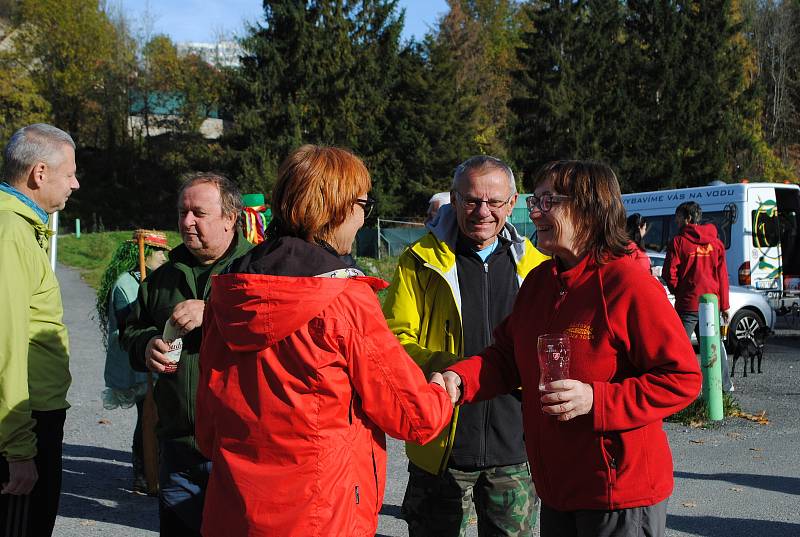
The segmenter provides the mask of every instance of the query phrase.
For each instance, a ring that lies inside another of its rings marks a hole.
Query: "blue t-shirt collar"
[[[500,241],[496,238],[495,242],[481,250],[476,250],[475,252],[482,260],[485,263],[489,256],[495,251],[498,246]]]
[[[30,198],[6,182],[2,182],[0,185],[0,190],[15,197],[33,210],[45,225],[49,223],[49,215]]]

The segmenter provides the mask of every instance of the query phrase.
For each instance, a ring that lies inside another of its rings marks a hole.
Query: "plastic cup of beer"
[[[720,327],[720,334],[722,338],[727,338],[728,332],[728,324],[721,324]]]
[[[545,334],[538,337],[538,358],[540,369],[540,376],[538,388],[540,392],[545,392],[545,385],[557,380],[561,380],[569,378],[569,369],[570,347],[569,337],[564,334]]]

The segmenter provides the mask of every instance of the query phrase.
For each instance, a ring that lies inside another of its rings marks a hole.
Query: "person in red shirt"
[[[675,218],[679,231],[667,248],[662,274],[670,291],[675,297],[675,308],[682,322],[687,335],[690,339],[692,333],[697,331],[698,323],[699,298],[704,294],[715,294],[718,298],[719,309],[723,323],[729,323],[729,287],[724,244],[718,239],[717,231],[713,223],[701,224],[702,212],[700,205],[695,202],[685,202],[676,207]],[[728,392],[733,391],[726,354],[723,347],[723,358],[721,364],[723,389]]]
[[[699,366],[676,313],[658,281],[639,268],[631,253],[631,242],[625,231],[625,214],[616,177],[609,167],[593,162],[561,161],[548,164],[534,177],[535,189],[527,204],[537,229],[539,249],[554,256],[528,273],[511,313],[494,332],[494,343],[480,353],[448,368],[442,376],[452,400],[464,403],[488,399],[522,386],[525,439],[535,485],[541,500],[541,537],[566,535],[665,536],[667,501],[673,490],[673,460],[661,420],[685,407],[697,397],[702,382]],[[536,338],[544,334],[564,334],[570,338],[569,378],[546,383],[540,393]]]
[[[647,229],[647,223],[645,218],[639,213],[633,213],[626,219],[626,230],[635,247],[632,255],[644,269],[652,273],[652,265],[649,257],[646,253],[644,243],[644,239]]]

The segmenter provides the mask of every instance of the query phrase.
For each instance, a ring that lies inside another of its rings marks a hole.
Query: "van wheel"
[[[736,341],[744,338],[748,338],[752,339],[755,332],[758,328],[765,325],[765,323],[758,314],[751,310],[747,309],[741,309],[733,317],[730,323],[730,327],[728,335],[727,348],[731,350],[735,348]]]

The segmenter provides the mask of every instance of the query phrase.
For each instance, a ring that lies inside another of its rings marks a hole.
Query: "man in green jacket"
[[[184,183],[178,197],[178,224],[183,243],[170,252],[168,261],[144,280],[121,339],[122,346],[128,350],[132,368],[143,371],[148,370],[160,374],[153,393],[159,417],[156,432],[159,442],[159,512],[161,536],[191,537],[200,535],[204,493],[210,472],[210,463],[197,449],[194,427],[199,352],[201,344],[201,328],[205,303],[209,296],[212,276],[224,271],[234,260],[252,247],[238,230],[237,219],[242,209],[240,192],[232,182],[219,174],[203,173],[194,176]],[[164,336],[167,322],[171,323],[177,336],[183,341],[177,364],[167,356],[171,346]]]
[[[383,307],[390,328],[426,375],[440,371],[462,358],[476,354],[492,343],[492,331],[510,312],[524,275],[547,258],[506,222],[518,198],[512,170],[500,160],[486,155],[468,159],[455,170],[449,204],[440,207],[435,219],[427,224],[430,231],[402,254]],[[464,536],[474,502],[480,536],[531,536],[535,522],[537,501],[529,471],[523,438],[519,393],[457,408],[451,428],[426,446],[406,443],[410,474],[402,508],[411,536]]]
[[[64,208],[71,193],[80,187],[76,177],[75,145],[69,134],[48,124],[35,124],[20,129],[12,135],[4,151],[3,181],[0,185],[0,372],[0,513],[0,528],[13,535],[50,536],[55,523],[61,486],[63,429],[67,407],[66,395],[71,382],[67,330],[62,320],[63,310],[59,285],[50,265],[47,249],[51,233],[48,228],[49,215]]]

